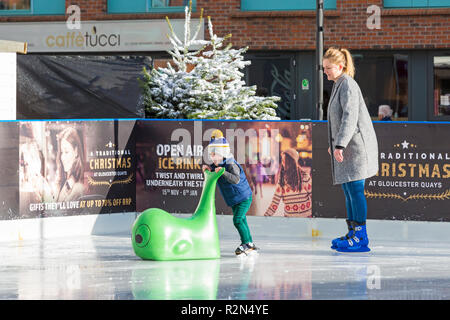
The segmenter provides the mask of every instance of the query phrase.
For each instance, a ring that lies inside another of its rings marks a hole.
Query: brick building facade
[[[336,46],[348,48],[354,56],[357,69],[356,79],[360,84],[372,116],[376,118],[379,104],[390,104],[395,120],[450,120],[450,114],[450,11],[450,0],[423,0],[421,7],[417,7],[412,0],[325,0],[324,27],[324,47]],[[196,11],[192,18],[198,18],[203,7],[205,16],[211,16],[217,35],[232,34],[233,47],[249,46],[247,59],[252,60],[252,66],[246,70],[246,79],[249,84],[257,84],[263,94],[282,96],[281,117],[287,119],[316,118],[315,103],[315,32],[316,28],[315,1],[305,1],[306,4],[296,7],[295,1],[279,1],[280,6],[273,1],[261,1],[231,0],[216,1],[196,0],[193,5]],[[170,1],[135,0],[131,8],[123,0],[83,0],[73,1],[65,0],[65,7],[59,9],[59,14],[33,13],[23,13],[6,10],[0,17],[0,23],[11,22],[35,22],[64,21],[68,18],[62,11],[70,5],[77,5],[81,8],[81,21],[147,20],[184,19],[183,0]],[[168,57],[163,51],[151,50],[139,53],[150,55],[156,61]],[[332,84],[325,80],[325,100]],[[48,0],[15,0],[35,3]],[[271,3],[266,10],[263,3]]]

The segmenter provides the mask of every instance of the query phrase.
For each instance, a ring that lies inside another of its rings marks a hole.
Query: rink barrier
[[[139,212],[63,217],[53,217],[42,219],[29,219],[4,221],[0,222],[0,242],[13,241],[25,244],[27,241],[75,237],[110,236],[127,238],[131,242],[131,228]],[[307,218],[261,217],[249,216],[247,218],[254,241],[273,239],[280,242],[281,247],[285,241],[291,242],[297,240],[311,239],[313,241],[325,239],[330,240],[347,232],[345,219],[323,218]],[[368,219],[367,224],[368,233],[372,246],[377,246],[377,241],[398,241],[407,243],[409,241],[438,242],[450,242],[449,222],[401,221]],[[220,239],[234,239],[238,242],[239,238],[230,215],[218,215],[217,220]],[[177,217],[184,218],[186,214],[173,214]]]
[[[169,159],[166,147],[174,145],[186,137],[190,138],[192,160],[196,157],[195,152],[206,148],[209,141],[208,134],[215,129],[221,129],[229,141],[236,157],[242,157],[241,145],[263,146],[268,143],[270,151],[278,149],[278,154],[289,145],[299,152],[301,165],[309,171],[312,178],[312,193],[310,218],[284,218],[282,204],[274,217],[261,217],[267,209],[267,201],[255,198],[247,217],[261,227],[261,235],[272,232],[268,223],[277,222],[281,229],[295,225],[303,235],[313,237],[333,237],[336,233],[327,230],[335,224],[327,222],[345,218],[345,205],[341,187],[331,185],[331,172],[327,138],[327,121],[290,120],[286,121],[188,120],[131,119],[72,119],[56,120],[0,121],[0,175],[0,241],[62,236],[124,233],[139,212],[149,207],[165,207],[174,214],[194,211],[200,192],[198,163],[184,157]],[[450,122],[373,122],[379,140],[380,168],[379,175],[366,180],[366,195],[368,203],[368,220],[375,225],[380,226],[380,237],[390,237],[390,226],[394,226],[391,236],[403,238],[416,231],[420,234],[432,226],[434,239],[442,238],[439,226],[450,220],[449,202],[450,198],[450,140]],[[59,135],[70,133],[73,128],[82,142],[84,153],[84,188],[81,196],[71,201],[43,200],[48,195],[44,187],[55,183],[58,142]],[[36,183],[22,179],[29,168],[42,171],[48,181]],[[229,219],[231,212],[217,191],[216,197],[219,221]],[[171,182],[184,179],[188,186],[169,187],[147,184],[156,180]],[[180,178],[154,177],[157,170],[179,174]],[[267,190],[276,186],[273,182],[264,181]],[[177,162],[188,169],[183,170],[173,169]],[[196,173],[191,180],[187,173]],[[36,159],[43,164],[34,166]]]

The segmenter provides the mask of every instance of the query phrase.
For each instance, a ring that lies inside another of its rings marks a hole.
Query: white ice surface
[[[3,242],[0,251],[0,299],[233,299],[402,299],[450,299],[450,247],[448,242],[413,242],[371,241],[371,253],[349,254],[340,254],[330,249],[330,239],[292,238],[266,238],[253,239],[261,249],[259,253],[245,257],[236,257],[233,252],[239,243],[236,238],[221,238],[221,260],[175,261],[170,262],[144,261],[134,255],[129,236],[85,236],[53,239]]]

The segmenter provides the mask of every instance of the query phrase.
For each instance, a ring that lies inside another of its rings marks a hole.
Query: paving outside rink
[[[402,238],[382,239],[377,232],[389,232],[389,228],[368,219],[368,226],[372,225],[374,237],[371,241],[371,252],[350,254],[338,253],[330,249],[327,227],[320,219],[291,219],[275,218],[249,217],[250,227],[254,226],[254,241],[261,249],[259,253],[237,258],[233,252],[239,243],[229,216],[218,217],[221,242],[221,259],[214,260],[166,261],[145,261],[136,256],[132,249],[130,236],[125,232],[108,235],[91,235],[46,237],[3,242],[0,251],[0,270],[2,277],[0,288],[0,300],[48,299],[53,300],[167,300],[217,300],[379,300],[446,300],[450,299],[450,247],[448,241],[425,241],[419,237],[415,240],[405,238],[405,230]],[[312,226],[320,229],[325,235],[313,237],[305,231]],[[439,236],[427,223],[424,234]],[[345,224],[344,220],[333,219],[328,225]],[[272,225],[272,236],[267,236],[267,224]],[[296,229],[297,233],[288,231]]]

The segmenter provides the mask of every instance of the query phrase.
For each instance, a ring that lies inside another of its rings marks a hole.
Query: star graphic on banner
[[[401,144],[403,148],[404,149],[408,149],[409,142],[408,144],[408,141],[407,143],[405,139]]]
[[[109,147],[110,148],[115,147],[115,144],[110,141],[105,145],[105,147]]]

